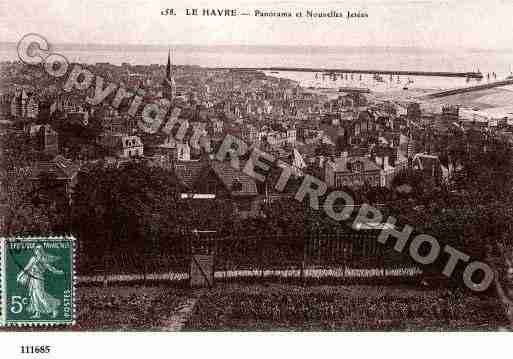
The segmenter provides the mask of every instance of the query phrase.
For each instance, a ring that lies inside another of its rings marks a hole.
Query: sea
[[[346,47],[260,46],[206,46],[178,45],[173,47],[173,63],[177,65],[197,65],[205,67],[294,67],[317,68],[339,68],[365,70],[385,70],[463,72],[480,71],[486,76],[481,83],[488,81],[486,75],[490,72],[490,81],[495,79],[492,74],[496,74],[497,81],[511,75],[513,62],[513,50],[461,49],[452,49],[446,50],[409,47]],[[369,87],[375,90],[393,91],[406,87],[414,87],[420,89],[442,89],[466,86],[477,84],[476,80],[467,81],[463,78],[430,77],[416,76],[382,76],[384,81],[378,81],[371,75],[352,75],[334,80],[319,73],[279,72],[271,75],[289,78],[297,81],[303,86],[308,87],[335,88],[343,86]],[[134,65],[166,64],[169,46],[141,45],[102,45],[54,44],[51,51],[62,54],[71,62],[87,63],[108,62],[119,65],[124,62]],[[17,61],[16,43],[0,43],[0,61]]]

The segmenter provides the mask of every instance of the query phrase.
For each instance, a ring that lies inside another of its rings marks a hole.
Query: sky
[[[509,50],[513,44],[513,0],[463,0],[451,1],[409,0],[287,1],[177,0],[173,1],[153,0],[58,0],[0,0],[0,42],[16,42],[26,33],[35,32],[44,36],[53,43],[166,45],[173,44],[212,45],[274,45],[414,47],[445,49],[454,47],[498,50]],[[185,8],[219,8],[221,3],[223,8],[234,8],[252,13],[255,9],[294,12],[309,9],[317,11],[335,10],[343,12],[360,11],[368,13],[368,18],[352,19],[262,18],[242,16],[217,18],[185,16]],[[178,16],[161,16],[160,11],[169,7],[175,8]]]

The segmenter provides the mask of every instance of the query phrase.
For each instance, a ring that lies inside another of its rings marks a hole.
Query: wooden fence
[[[80,276],[90,278],[100,281],[104,278],[112,278],[120,280],[175,279],[189,279],[190,259],[193,253],[214,254],[215,279],[232,279],[249,278],[257,280],[268,278],[298,278],[302,280],[341,279],[347,280],[362,277],[382,279],[393,277],[417,277],[420,272],[410,258],[404,254],[400,254],[378,242],[377,237],[380,232],[367,230],[330,235],[316,234],[303,237],[292,235],[270,235],[209,237],[192,235],[176,237],[140,250],[132,248],[118,248],[108,254],[98,252],[97,248],[80,248],[79,253],[78,272]]]

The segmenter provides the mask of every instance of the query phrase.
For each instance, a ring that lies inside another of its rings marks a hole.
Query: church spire
[[[168,59],[166,69],[165,79],[163,81],[163,97],[173,101],[176,95],[176,86],[174,78],[172,69],[171,56],[171,51],[169,48],[168,53]]]
[[[168,58],[166,70],[166,78],[169,80],[171,80],[172,75],[171,72],[171,64],[170,49],[168,49]]]

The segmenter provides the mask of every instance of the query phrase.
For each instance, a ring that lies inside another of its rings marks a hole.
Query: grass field
[[[200,298],[188,323],[185,330],[210,330],[219,331],[232,330],[281,331],[354,330],[399,330],[403,331],[416,330],[495,330],[506,325],[501,307],[496,299],[485,296],[472,296],[447,290],[423,290],[410,287],[388,286],[362,286],[364,285],[303,287],[288,285],[222,285],[208,292]]]
[[[82,287],[78,289],[77,312],[77,325],[72,329],[80,330],[161,330],[164,322],[181,306],[190,295],[190,290],[167,286],[115,286],[106,288],[100,287]]]
[[[468,292],[452,291],[445,289],[420,289],[414,286],[382,285],[321,285],[304,287],[291,284],[240,284],[218,283],[215,288],[196,291],[186,288],[161,284],[153,286],[143,285],[83,286],[77,287],[77,322],[76,326],[3,328],[3,330],[30,331],[78,330],[97,331],[147,331],[174,330],[170,325],[178,312],[182,311],[188,301],[195,298],[181,329],[187,331],[332,331],[343,330],[388,331],[493,330],[508,327],[501,305],[495,297],[482,295],[476,296]]]

